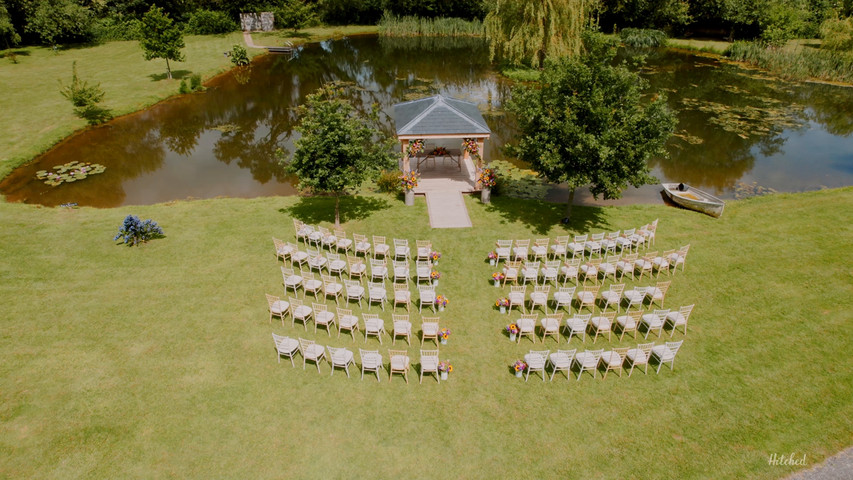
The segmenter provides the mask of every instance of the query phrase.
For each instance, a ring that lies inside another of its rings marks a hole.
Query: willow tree
[[[494,7],[487,15],[484,22],[486,35],[490,45],[490,60],[504,60],[514,64],[523,64],[543,68],[546,59],[552,59],[580,54],[582,46],[581,35],[584,29],[587,11],[592,0],[496,0]]]

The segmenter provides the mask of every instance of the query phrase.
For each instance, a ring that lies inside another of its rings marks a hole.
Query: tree
[[[308,188],[315,193],[329,194],[335,197],[335,224],[340,225],[340,197],[358,189],[365,180],[376,177],[382,169],[394,168],[395,160],[392,150],[393,140],[379,128],[379,106],[374,103],[371,114],[364,118],[356,115],[355,109],[343,95],[344,89],[332,83],[319,88],[315,93],[307,95],[305,103],[298,107],[300,122],[296,129],[303,136],[297,141],[294,154],[287,166],[288,172],[297,175],[300,189]]]
[[[80,42],[92,40],[92,34],[93,16],[91,11],[72,0],[40,0],[35,3],[33,13],[27,20],[26,31],[38,37],[41,42],[48,45],[54,45],[61,41]]]
[[[147,13],[143,16],[140,30],[141,36],[140,45],[144,52],[145,59],[150,60],[156,58],[162,58],[166,60],[168,79],[172,78],[169,60],[178,61],[184,61],[184,56],[180,50],[185,46],[180,28],[158,7],[152,6]]]
[[[494,7],[486,16],[484,21],[486,36],[490,44],[490,60],[504,60],[516,64],[525,64],[535,67],[542,68],[546,59],[554,59],[559,57],[576,55],[581,52],[582,42],[581,35],[584,28],[588,6],[591,0],[496,0]]]
[[[656,95],[646,105],[642,100],[642,90],[648,83],[622,65],[614,66],[612,62],[616,53],[616,43],[596,35],[586,34],[586,51],[584,55],[547,62],[537,86],[519,85],[513,89],[508,109],[516,115],[521,135],[520,141],[512,149],[520,159],[531,164],[533,169],[550,182],[568,184],[570,194],[564,223],[570,220],[575,189],[587,185],[595,198],[616,199],[629,184],[636,187],[655,181],[649,174],[648,158],[665,154],[664,145],[676,126],[675,115],[668,109],[664,98]]]

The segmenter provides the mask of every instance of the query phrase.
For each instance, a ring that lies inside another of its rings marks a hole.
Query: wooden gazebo
[[[417,140],[458,139],[470,139],[475,142],[482,157],[485,140],[490,137],[491,132],[476,104],[461,100],[437,95],[431,97],[395,104],[394,111],[397,138],[401,142],[402,154],[402,171],[407,172],[411,171],[409,148],[411,142]],[[470,153],[464,149],[464,160],[469,161]],[[481,157],[478,161],[484,161]]]

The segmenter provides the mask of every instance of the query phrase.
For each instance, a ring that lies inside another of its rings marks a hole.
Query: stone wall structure
[[[272,31],[274,27],[274,14],[271,12],[263,12],[259,13],[240,13],[241,27],[243,31]]]

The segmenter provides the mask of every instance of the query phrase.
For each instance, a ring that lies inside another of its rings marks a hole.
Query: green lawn
[[[196,74],[208,79],[232,67],[230,61],[222,54],[236,44],[244,44],[241,32],[235,32],[227,35],[185,36],[185,62],[171,62],[174,79],[166,79],[165,60],[158,59],[146,62],[137,41],[111,42],[96,46],[71,47],[54,53],[51,48],[31,47],[16,49],[18,63],[14,64],[5,56],[0,59],[0,84],[6,94],[0,96],[0,132],[0,178],[4,177],[16,167],[30,160],[75,131],[85,127],[85,121],[74,116],[70,102],[59,94],[60,81],[67,84],[71,79],[72,63],[76,60],[79,77],[92,83],[100,83],[106,94],[103,104],[117,115],[131,113],[178,93],[180,79]],[[359,34],[377,27],[321,27],[304,30],[295,35],[291,32],[274,32],[297,43],[350,34]],[[265,52],[260,49],[248,49],[252,57]],[[256,44],[265,44],[255,37]]]
[[[409,209],[386,195],[344,200],[346,231],[431,241],[442,253],[440,290],[452,303],[440,318],[454,333],[440,355],[456,366],[449,382],[413,381],[347,378],[344,374],[277,363],[270,332],[303,337],[355,349],[366,343],[269,322],[263,293],[283,292],[270,236],[293,240],[292,216],[329,225],[331,200],[286,198],[224,199],[113,209],[54,209],[0,203],[0,302],[3,306],[0,351],[0,470],[7,478],[345,478],[370,476],[384,478],[781,478],[793,468],[767,466],[770,453],[806,455],[809,466],[850,445],[853,428],[853,391],[850,323],[853,292],[850,212],[853,205],[853,188],[732,201],[720,220],[664,206],[575,208],[578,232],[631,228],[660,217],[656,250],[691,245],[686,272],[675,275],[665,306],[697,304],[674,371],[602,379],[517,380],[508,364],[542,343],[511,344],[501,331],[509,321],[492,307],[499,292],[488,280],[493,269],[484,259],[496,239],[557,236],[561,205],[496,198],[491,206],[467,199],[474,229],[430,230],[424,201]],[[111,238],[128,212],[159,221],[167,236],[138,248],[118,247]],[[626,337],[625,342],[599,340],[596,348],[635,344]],[[373,338],[366,345],[388,355],[389,337],[381,347]],[[570,348],[594,348],[575,339]],[[549,338],[545,348],[559,347]],[[407,348],[416,357],[417,343]]]

